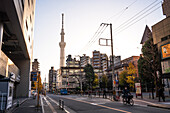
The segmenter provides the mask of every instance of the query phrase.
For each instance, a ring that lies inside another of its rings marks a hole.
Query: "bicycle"
[[[133,96],[134,95],[128,95],[128,98],[126,98],[123,94],[122,97],[123,99],[122,100],[124,105],[127,105],[128,104],[132,106],[134,105]],[[129,97],[129,102],[128,100]]]

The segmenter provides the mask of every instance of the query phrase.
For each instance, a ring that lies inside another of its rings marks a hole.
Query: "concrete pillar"
[[[0,21],[0,51],[2,46],[3,33],[3,25]],[[1,51],[0,53],[0,58],[1,56]]]
[[[23,60],[17,61],[17,64],[19,65],[17,65],[20,70],[20,82],[16,87],[16,97],[29,97],[30,95],[31,88],[30,87],[30,60],[28,59]]]

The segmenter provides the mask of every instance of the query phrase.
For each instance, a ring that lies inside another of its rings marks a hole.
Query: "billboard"
[[[170,73],[170,59],[169,59],[165,61],[161,61],[162,71],[163,74]]]
[[[163,45],[162,44],[161,49],[162,59],[169,58],[170,58],[170,43],[167,44]]]

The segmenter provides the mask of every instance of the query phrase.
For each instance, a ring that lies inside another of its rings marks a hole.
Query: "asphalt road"
[[[47,97],[50,100],[57,102],[61,99],[63,100],[67,109],[70,113],[170,113],[170,110],[158,108],[150,107],[138,104],[133,106],[128,105],[124,105],[120,102],[113,102],[107,99],[97,98],[92,98],[84,97],[73,95],[59,95],[47,94],[46,98]]]

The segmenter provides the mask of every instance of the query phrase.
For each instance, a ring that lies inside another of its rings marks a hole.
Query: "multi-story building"
[[[170,1],[168,0],[164,0],[162,6],[163,10],[163,14],[166,15],[166,18],[162,20],[154,25],[152,27],[153,40],[154,44],[156,44],[158,48],[158,52],[160,56],[161,54],[161,63],[162,71],[162,76],[165,86],[165,90],[166,92],[170,92],[170,78],[169,80],[170,76]],[[161,73],[157,72],[158,76],[161,75]],[[170,96],[170,93],[169,94]]]
[[[56,90],[56,84],[57,74],[57,70],[54,70],[54,67],[50,67],[52,68],[49,70],[49,91],[51,92],[55,92]]]
[[[108,56],[105,54],[101,54],[101,67],[103,72],[107,70],[108,66]]]
[[[38,59],[34,59],[34,62],[32,62],[32,72],[36,72],[39,71],[39,64]]]
[[[38,82],[38,74],[40,73],[39,68],[39,64],[38,59],[34,59],[34,62],[32,62],[32,66],[31,77],[31,89],[33,90],[37,89],[37,84],[38,86],[37,82],[38,84],[37,80]]]
[[[34,33],[33,35],[34,27],[35,7],[36,0],[1,0],[0,3],[0,57],[1,61],[0,68],[1,70],[0,75],[0,79],[9,78],[10,78],[10,74],[13,73],[15,79],[14,86],[14,97],[26,97],[30,96],[31,92],[30,75],[32,57],[33,49],[33,39]],[[11,68],[11,64],[13,64],[15,68]],[[17,80],[20,80],[20,82],[16,84]],[[0,91],[2,92],[1,89],[0,87]]]
[[[77,61],[75,57],[73,60],[71,55],[69,55],[67,56],[66,65],[68,67],[80,67],[80,61]]]
[[[61,67],[62,84],[61,88],[66,88],[70,90],[68,91],[74,91],[77,87],[81,87],[80,84],[82,84],[83,81],[85,77],[84,70],[82,67]]]
[[[93,53],[93,58],[92,56],[93,61],[92,59],[92,65],[94,69],[94,72],[97,72],[95,73],[100,72],[102,71],[101,60],[101,56],[100,51],[98,51],[94,50]]]
[[[88,56],[85,55],[87,54],[82,54],[84,55],[80,57],[80,63],[82,67],[85,67],[85,65],[90,64],[90,57]]]

